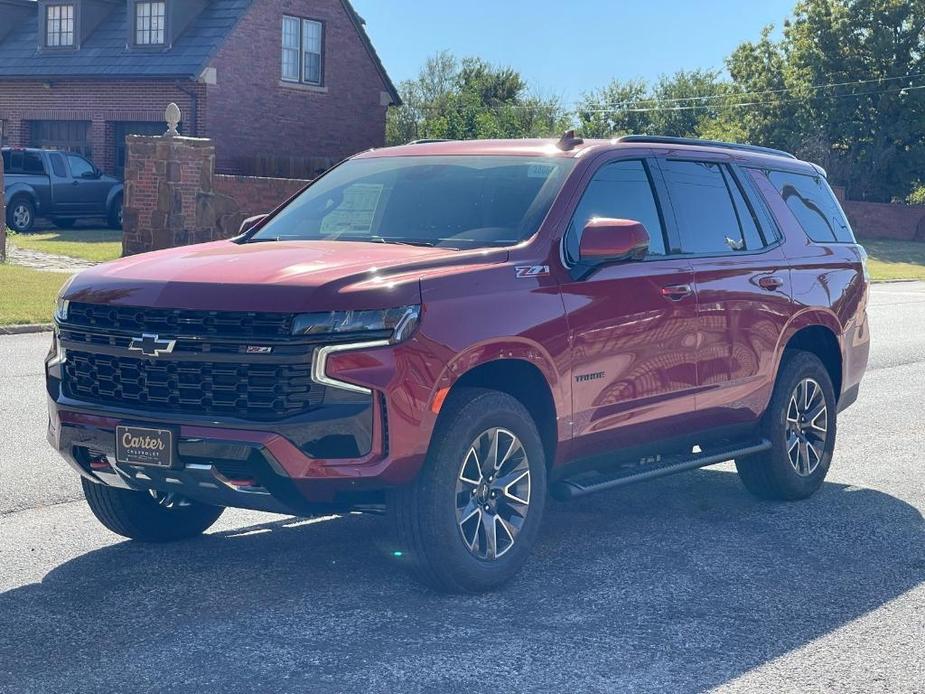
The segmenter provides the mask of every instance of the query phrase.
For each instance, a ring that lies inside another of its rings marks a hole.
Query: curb
[[[0,335],[16,335],[49,332],[53,330],[53,324],[30,324],[28,325],[20,325],[0,326]]]
[[[925,280],[912,278],[914,279],[899,279],[877,280],[871,280],[871,284],[891,284],[908,283],[921,282],[925,281]]]

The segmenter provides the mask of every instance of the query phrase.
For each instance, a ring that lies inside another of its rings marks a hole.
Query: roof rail
[[[746,151],[784,157],[796,160],[796,156],[785,151],[761,146],[701,139],[664,136],[634,135],[627,135],[616,139],[621,143],[643,143],[705,146]]]
[[[421,139],[410,141],[406,145],[415,145],[436,143],[451,142],[456,141],[449,138],[431,138],[429,139]]]

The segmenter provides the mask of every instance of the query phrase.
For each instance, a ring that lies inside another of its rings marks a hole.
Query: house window
[[[135,6],[135,43],[140,46],[153,45],[163,45],[165,41],[165,30],[166,2],[137,2]]]
[[[284,16],[282,28],[282,80],[296,82],[319,86],[323,85],[323,64],[324,24],[318,21]]]
[[[46,47],[73,47],[75,42],[74,21],[74,4],[55,4],[46,6]]]

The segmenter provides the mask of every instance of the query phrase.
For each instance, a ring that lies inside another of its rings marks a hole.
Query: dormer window
[[[75,4],[50,4],[45,7],[46,13],[46,36],[45,45],[50,48],[71,47],[75,46]]]
[[[165,44],[166,30],[166,1],[140,1],[135,3],[135,45],[140,46],[157,46]]]

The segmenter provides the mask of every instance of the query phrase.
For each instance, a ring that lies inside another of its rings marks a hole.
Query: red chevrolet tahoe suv
[[[642,136],[587,142],[568,133],[557,141],[422,142],[359,154],[327,172],[286,204],[234,239],[160,251],[112,262],[77,275],[58,298],[55,339],[47,360],[50,441],[80,474],[91,510],[111,531],[142,541],[176,540],[202,533],[230,506],[301,515],[387,510],[396,528],[395,549],[420,578],[445,591],[482,591],[501,585],[522,566],[536,541],[547,496],[563,499],[733,459],[745,488],[761,498],[791,500],[813,495],[827,474],[836,440],[836,414],[855,401],[869,352],[866,257],[819,167],[778,151],[751,146]]]

